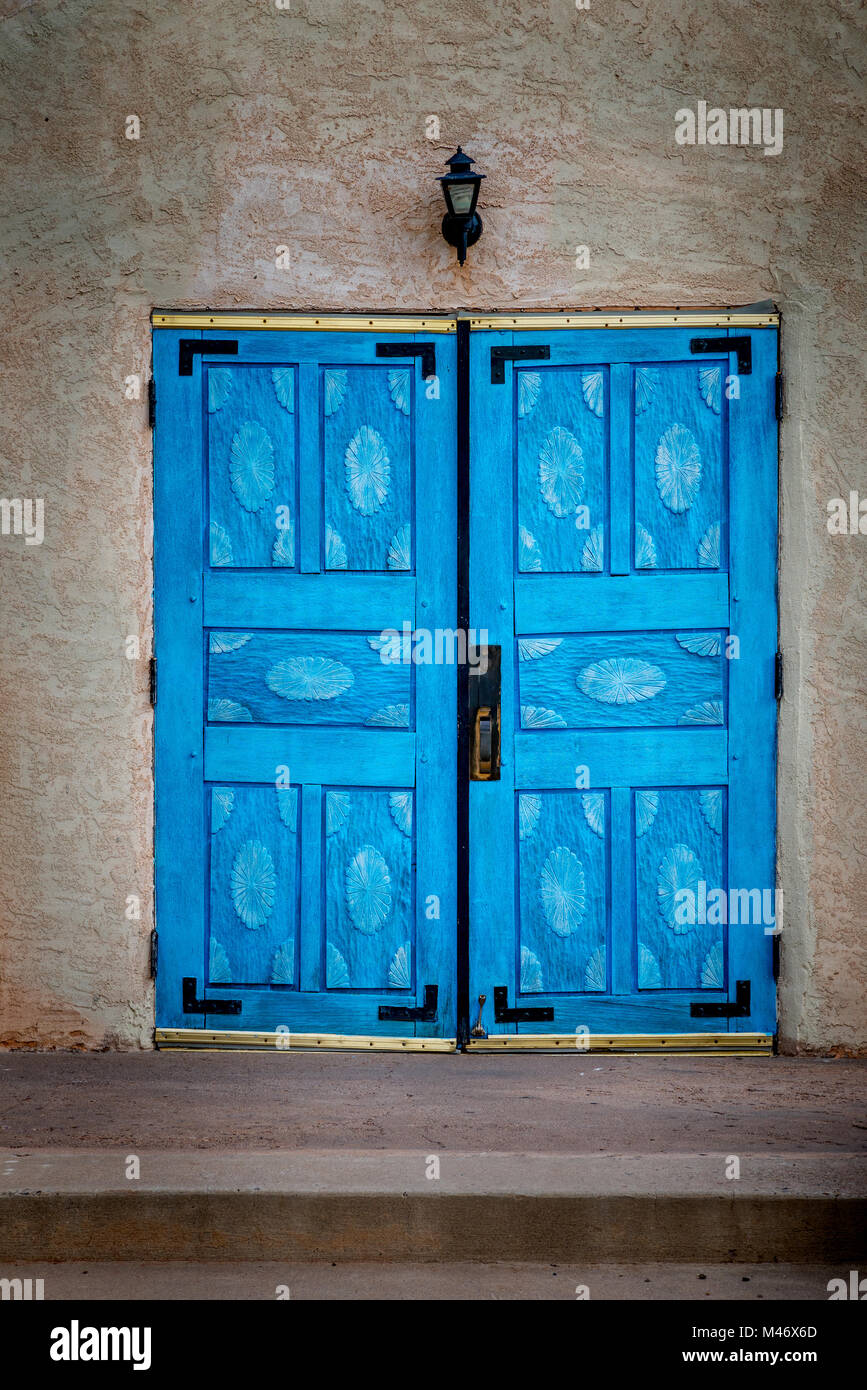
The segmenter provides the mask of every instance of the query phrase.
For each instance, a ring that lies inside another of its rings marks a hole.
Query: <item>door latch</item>
[[[501,646],[478,647],[479,665],[470,667],[469,681],[470,729],[470,780],[500,780],[500,720]]]

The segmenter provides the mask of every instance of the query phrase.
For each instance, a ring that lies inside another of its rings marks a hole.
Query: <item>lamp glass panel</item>
[[[450,199],[453,212],[459,216],[468,214],[471,208],[476,184],[469,181],[465,183],[455,183],[448,185]]]

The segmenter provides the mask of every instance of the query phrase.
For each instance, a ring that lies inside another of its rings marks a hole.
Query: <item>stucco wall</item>
[[[826,501],[866,485],[863,412],[857,106],[865,48],[856,36],[857,1],[606,0],[518,3],[357,0],[293,0],[285,12],[271,0],[35,0],[2,0],[2,160],[6,219],[0,494],[46,499],[44,544],[2,535],[0,1045],[149,1047],[154,1012],[147,960],[152,914],[152,720],[147,691],[151,598],[151,442],[144,403],[124,400],[124,378],[148,372],[152,306],[428,309],[742,303],[772,297],[782,306],[789,409],[782,431],[781,627],[787,682],[780,723],[780,872],[786,900],[780,991],[784,1044],[815,1048],[867,1045],[865,938],[865,538],[828,535]],[[784,151],[770,158],[759,149],[678,147],[674,111],[698,103],[784,109]],[[484,236],[462,274],[439,235],[441,163],[461,141],[484,169]],[[590,269],[575,270],[575,245],[589,246]],[[124,138],[127,115],[140,116],[141,139]],[[125,639],[139,636],[142,659],[127,660]],[[128,896],[141,897],[141,919],[126,919]],[[290,267],[275,268],[276,245],[290,247]],[[426,138],[427,116],[440,117],[440,140]]]

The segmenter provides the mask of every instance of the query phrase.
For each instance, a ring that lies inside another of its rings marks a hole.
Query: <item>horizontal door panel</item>
[[[284,768],[283,778],[294,785],[315,783],[360,786],[410,787],[414,785],[415,735],[410,732],[348,729],[274,729],[244,726],[225,728],[211,726],[205,729],[205,777],[206,781],[274,783]]]
[[[590,574],[572,577],[537,575],[515,578],[515,629],[518,634],[603,631],[622,631],[667,627],[674,623],[680,628],[702,626],[727,628],[729,619],[728,575],[715,574],[617,576],[605,577]]]
[[[206,627],[230,627],[235,626],[311,630],[355,629],[377,633],[387,628],[399,630],[404,621],[414,622],[416,581],[414,577],[339,573],[332,575],[217,571],[204,573],[204,619]]]
[[[690,1012],[692,1002],[725,1004],[727,1000],[723,994],[686,993],[637,998],[601,998],[590,996],[564,998],[556,995],[521,996],[521,1007],[553,1007],[554,1020],[520,1022],[516,1030],[522,1034],[555,1034],[576,1033],[576,1048],[580,1049],[583,1034],[590,1033],[605,1040],[607,1030],[611,1029],[611,1041],[619,1034],[725,1034],[728,1026],[726,1018],[693,1018]]]
[[[684,729],[673,730],[548,731],[517,733],[515,737],[515,786],[520,789],[527,789],[623,786],[645,786],[718,785],[727,781],[727,732],[723,729]],[[585,780],[581,779],[582,770],[586,768]]]
[[[379,1006],[415,1006],[415,996],[404,993],[373,991],[354,995],[322,992],[306,992],[287,990],[255,990],[231,985],[224,988],[207,987],[206,996],[211,999],[230,998],[241,999],[241,1014],[209,1016],[209,1027],[229,1031],[280,1031],[284,1036],[278,1045],[281,1050],[291,1050],[291,1034],[318,1032],[343,1036],[367,1036],[414,1037],[424,1026],[411,1022],[378,1019]]]

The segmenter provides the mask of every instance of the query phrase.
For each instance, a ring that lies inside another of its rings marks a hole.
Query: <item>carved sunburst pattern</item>
[[[410,414],[411,389],[411,381],[410,372],[406,369],[389,370],[387,375],[390,398],[398,411],[407,416]]]
[[[583,398],[589,410],[597,417],[602,417],[604,412],[604,376],[601,370],[581,373]]]
[[[345,892],[348,911],[354,926],[365,935],[372,935],[381,930],[391,910],[391,880],[388,866],[383,856],[375,846],[366,843],[357,851],[347,866],[345,880]]]
[[[340,790],[328,790],[325,796],[325,823],[326,835],[330,837],[339,832],[349,817],[351,808],[350,795],[348,791]]]
[[[391,468],[384,442],[379,432],[367,425],[363,425],[352,438],[345,452],[345,476],[347,493],[352,504],[361,515],[371,516],[380,509],[389,491]]]
[[[715,414],[719,415],[721,408],[721,369],[718,365],[713,367],[698,367],[698,374],[699,391],[706,404]]]
[[[651,699],[666,686],[666,678],[660,669],[640,658],[630,657],[614,657],[592,664],[581,672],[578,678],[579,688],[592,699],[606,704],[619,705]]]
[[[272,381],[278,401],[285,410],[290,413],[294,412],[294,382],[295,372],[293,367],[274,367],[271,373]]]
[[[330,570],[345,570],[347,566],[347,552],[345,544],[337,531],[331,526],[327,524],[325,542],[325,569]]]
[[[581,570],[588,572],[601,572],[604,567],[604,534],[602,526],[597,526],[591,530],[583,546],[581,560]]]
[[[390,570],[397,570],[406,571],[411,569],[411,527],[407,522],[395,534],[390,544],[387,559],[387,565]]]
[[[697,554],[699,566],[705,568],[719,568],[720,562],[720,523],[715,523],[707,529],[699,543]]]
[[[605,992],[607,985],[607,975],[606,952],[604,947],[599,947],[592,954],[587,961],[584,974],[584,989],[589,992]]]
[[[231,566],[234,562],[233,551],[231,539],[226,529],[213,519],[210,523],[210,562],[212,567],[222,567]]]
[[[329,942],[326,948],[326,988],[331,989],[349,988],[351,983],[349,972],[345,958],[337,948]]]
[[[661,917],[676,935],[682,935],[694,929],[697,917],[695,908],[699,882],[703,880],[703,870],[696,854],[690,847],[681,842],[673,846],[660,863],[657,878],[658,908]],[[693,895],[691,902],[693,906],[692,921],[679,921],[677,916],[684,917],[688,915],[682,908],[682,902],[691,900],[679,900],[677,895],[686,889]]]
[[[529,838],[535,829],[541,813],[541,797],[534,794],[519,794],[519,838],[523,840]]]
[[[539,890],[544,914],[550,928],[556,935],[565,937],[571,935],[581,923],[586,910],[585,879],[583,867],[577,855],[566,846],[557,846],[548,856],[540,874]]]
[[[290,938],[279,945],[274,954],[272,963],[271,978],[271,983],[275,985],[291,985],[294,981],[295,955],[295,940]]]
[[[231,893],[236,913],[246,927],[254,930],[260,928],[272,913],[276,894],[276,875],[271,855],[265,844],[255,840],[247,840],[240,848],[236,856],[231,873]]]
[[[393,957],[388,970],[388,983],[390,987],[398,989],[409,989],[411,985],[411,943],[407,941],[398,948]]]
[[[257,422],[244,422],[233,437],[230,453],[230,474],[233,493],[240,504],[246,511],[253,513],[258,512],[265,501],[272,496],[275,486],[274,448],[268,433]]]
[[[210,367],[208,371],[208,411],[212,414],[217,412],[227,400],[233,388],[233,379],[232,372],[226,368],[216,368]]]
[[[694,632],[692,633],[676,633],[676,640],[683,649],[694,654],[705,657],[714,657],[720,654],[722,646],[722,638],[718,632]]]
[[[681,423],[674,423],[666,430],[659,441],[656,452],[655,468],[657,487],[660,498],[666,507],[676,514],[683,513],[691,507],[698,493],[702,472],[701,458],[697,443],[691,431]]]
[[[541,962],[536,954],[527,947],[522,947],[521,952],[520,979],[520,993],[540,993],[543,989],[543,982]]]
[[[541,375],[537,372],[518,371],[518,414],[521,419],[530,415],[537,403],[541,387]]]
[[[657,814],[659,803],[659,792],[647,790],[640,790],[635,792],[636,836],[641,837],[650,829]]]
[[[539,572],[542,568],[542,561],[541,554],[537,540],[525,527],[521,526],[519,530],[519,560],[518,567],[520,572]]]
[[[657,549],[652,536],[640,522],[636,527],[635,554],[635,565],[637,569],[656,568],[658,564]]]
[[[589,792],[582,795],[582,807],[586,823],[595,834],[601,838],[605,837],[605,792]]]
[[[557,426],[548,434],[539,453],[539,486],[542,497],[549,510],[559,519],[574,513],[581,503],[584,487],[584,473],[583,452],[573,434],[563,426]]]
[[[231,816],[235,800],[235,791],[230,788],[213,788],[211,799],[211,834],[217,833],[224,826]]]
[[[266,683],[274,693],[288,700],[320,701],[334,699],[350,688],[354,681],[353,672],[343,664],[327,657],[318,656],[293,656],[277,663],[267,672]]]

